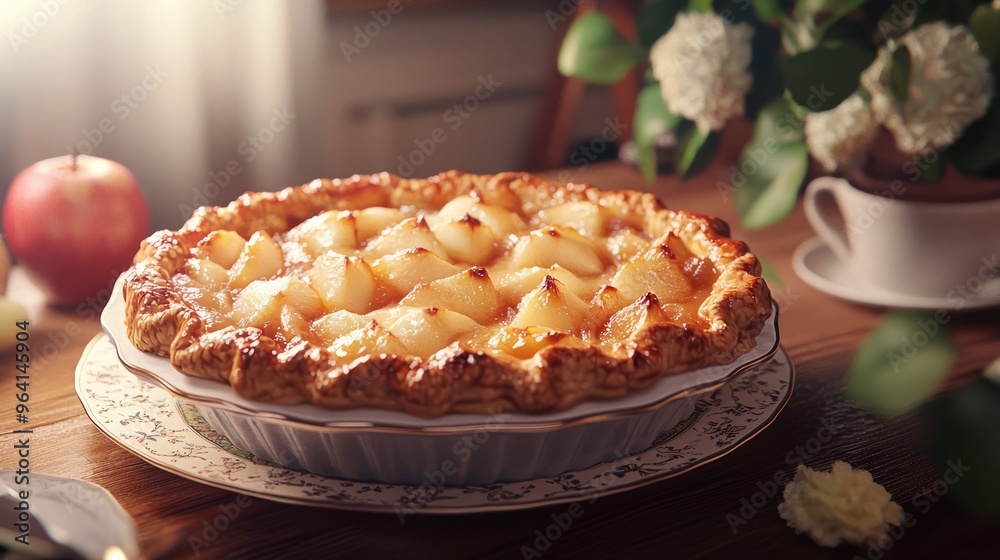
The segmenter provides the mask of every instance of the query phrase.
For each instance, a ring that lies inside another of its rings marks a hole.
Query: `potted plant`
[[[739,160],[730,167],[730,180],[716,185],[724,197],[733,197],[746,228],[764,228],[789,215],[811,169],[849,179],[854,187],[878,193],[898,179],[908,183],[903,199],[951,198],[982,200],[1000,197],[1000,113],[1000,107],[993,102],[997,76],[994,66],[1000,47],[1000,3],[983,0],[784,0],[645,0],[636,14],[637,42],[627,40],[601,12],[580,15],[567,31],[558,60],[561,73],[595,83],[614,83],[636,67],[647,65],[646,81],[637,98],[633,129],[641,169],[649,181],[655,174],[655,139],[665,133],[675,133],[677,144],[675,169],[682,178],[697,174],[717,151],[719,134],[731,119],[746,118],[754,122],[754,131]]]
[[[697,174],[717,151],[719,134],[733,118],[753,121],[753,133],[726,180],[714,185],[724,197],[734,200],[745,228],[763,228],[781,221],[792,211],[810,176],[804,206],[809,220],[844,268],[863,283],[862,288],[944,303],[927,311],[901,309],[888,313],[860,347],[846,376],[847,395],[891,416],[911,411],[936,392],[959,353],[946,328],[954,312],[991,287],[993,303],[1000,303],[1000,73],[1000,0],[737,0],[645,0],[637,13],[637,42],[628,41],[600,12],[583,13],[568,29],[558,60],[561,73],[597,83],[614,83],[635,68],[649,65],[637,100],[633,128],[641,172],[651,181],[656,174],[655,139],[668,132],[676,136],[675,170],[682,178]],[[929,450],[940,466],[957,454],[976,458],[979,469],[990,474],[1000,467],[996,455],[982,452],[996,441],[996,403],[1000,401],[1000,360],[985,377],[935,401],[930,410]],[[966,485],[954,498],[977,512],[1000,514],[1000,484],[988,475]],[[826,219],[831,210],[840,211],[840,223]]]

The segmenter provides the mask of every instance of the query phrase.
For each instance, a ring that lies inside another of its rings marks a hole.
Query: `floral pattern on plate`
[[[85,351],[76,372],[76,390],[90,418],[111,439],[154,466],[212,486],[284,502],[345,509],[394,512],[401,517],[414,513],[453,513],[528,508],[581,500],[634,488],[677,475],[729,453],[772,423],[790,397],[794,380],[793,367],[781,348],[772,360],[746,372],[714,392],[698,395],[694,413],[673,428],[661,434],[649,449],[581,470],[527,481],[497,483],[484,486],[439,486],[428,482],[418,486],[350,481],[292,470],[259,459],[234,446],[207,423],[193,405],[176,402],[170,394],[129,372],[119,361],[114,347],[105,335],[98,336]]]

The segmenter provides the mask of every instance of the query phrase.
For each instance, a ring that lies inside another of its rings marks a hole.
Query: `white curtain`
[[[208,201],[220,205],[246,189],[275,189],[296,176],[296,128],[287,124],[291,118],[307,118],[293,101],[295,72],[310,60],[292,60],[293,41],[313,45],[322,31],[322,4],[318,2],[262,2],[230,0],[113,1],[109,0],[5,0],[0,3],[0,184],[3,190],[18,171],[36,161],[77,150],[122,162],[135,173],[149,198],[155,228],[176,227],[190,208]],[[297,80],[308,89],[308,71]]]

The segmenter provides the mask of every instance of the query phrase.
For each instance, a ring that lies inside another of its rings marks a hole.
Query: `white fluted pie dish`
[[[195,405],[209,424],[239,447],[260,457],[291,468],[342,478],[414,485],[474,485],[555,475],[630,454],[650,446],[657,435],[691,414],[699,394],[716,389],[742,372],[768,361],[778,349],[777,308],[756,340],[756,346],[733,362],[664,377],[649,387],[614,400],[584,402],[563,411],[540,414],[498,412],[491,414],[452,413],[431,419],[397,411],[368,408],[330,410],[311,405],[285,405],[247,400],[236,393],[230,386],[181,373],[165,358],[142,352],[133,346],[126,335],[124,301],[115,296],[102,313],[102,324],[126,368],[170,392],[177,401]],[[114,294],[120,294],[120,281]]]

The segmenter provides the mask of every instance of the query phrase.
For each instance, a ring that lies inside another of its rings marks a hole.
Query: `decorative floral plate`
[[[236,447],[212,429],[192,405],[175,403],[170,394],[130,373],[119,362],[116,351],[106,335],[98,335],[84,352],[76,372],[76,391],[92,421],[116,443],[159,468],[202,483],[271,500],[307,505],[353,510],[393,512],[402,517],[414,513],[441,514],[522,509],[571,502],[624,491],[675,476],[730,453],[772,423],[791,396],[795,372],[786,354],[780,348],[773,359],[740,375],[715,392],[699,395],[693,414],[657,438],[650,449],[582,470],[534,480],[460,487],[434,485],[431,481],[418,486],[357,482],[296,471],[263,461]]]

